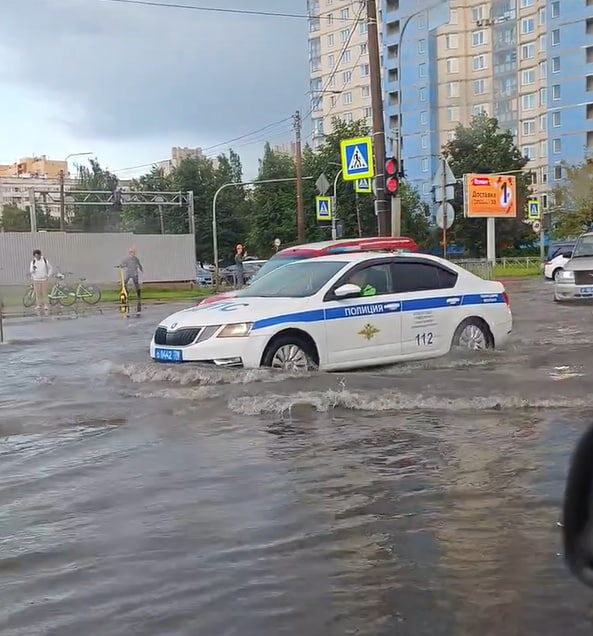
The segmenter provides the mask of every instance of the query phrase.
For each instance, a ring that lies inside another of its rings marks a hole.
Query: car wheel
[[[270,367],[287,371],[306,371],[315,369],[317,367],[316,354],[306,339],[297,335],[287,334],[278,337],[272,340],[267,347],[264,353],[262,361],[263,366]]]
[[[493,348],[493,339],[489,329],[485,322],[480,319],[474,318],[469,318],[461,323],[458,327],[453,338],[453,346],[473,351],[483,350]]]
[[[558,279],[560,272],[564,271],[563,270],[563,268],[558,268],[553,272],[552,276],[552,280],[556,282]]]

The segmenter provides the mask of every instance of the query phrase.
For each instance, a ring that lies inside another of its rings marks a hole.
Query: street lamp
[[[59,174],[60,186],[60,231],[65,231],[65,195],[64,188],[65,174],[63,169],[61,169]],[[80,152],[76,153],[72,153],[66,156],[64,161],[67,163],[69,158],[77,156],[85,156],[93,154],[92,152]]]

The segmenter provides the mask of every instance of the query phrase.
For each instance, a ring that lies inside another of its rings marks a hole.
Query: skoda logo
[[[177,327],[178,323],[176,322],[171,325],[170,329],[173,330]]]

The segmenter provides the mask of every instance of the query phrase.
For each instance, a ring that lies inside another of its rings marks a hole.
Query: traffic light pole
[[[377,172],[375,179],[375,210],[378,226],[378,235],[387,236],[391,235],[390,211],[386,200],[385,185],[385,176],[383,170],[385,158],[385,139],[380,57],[376,0],[367,0],[367,12],[368,42],[373,134],[374,161]]]
[[[305,243],[305,224],[304,203],[303,190],[302,167],[301,129],[302,123],[300,113],[298,110],[294,116],[294,120],[296,151],[295,163],[296,173],[296,186],[297,208],[297,236],[299,244]]]

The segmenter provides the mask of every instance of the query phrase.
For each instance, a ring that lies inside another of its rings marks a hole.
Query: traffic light
[[[385,189],[390,196],[395,196],[399,188],[399,168],[398,161],[394,157],[386,158],[385,165]]]

